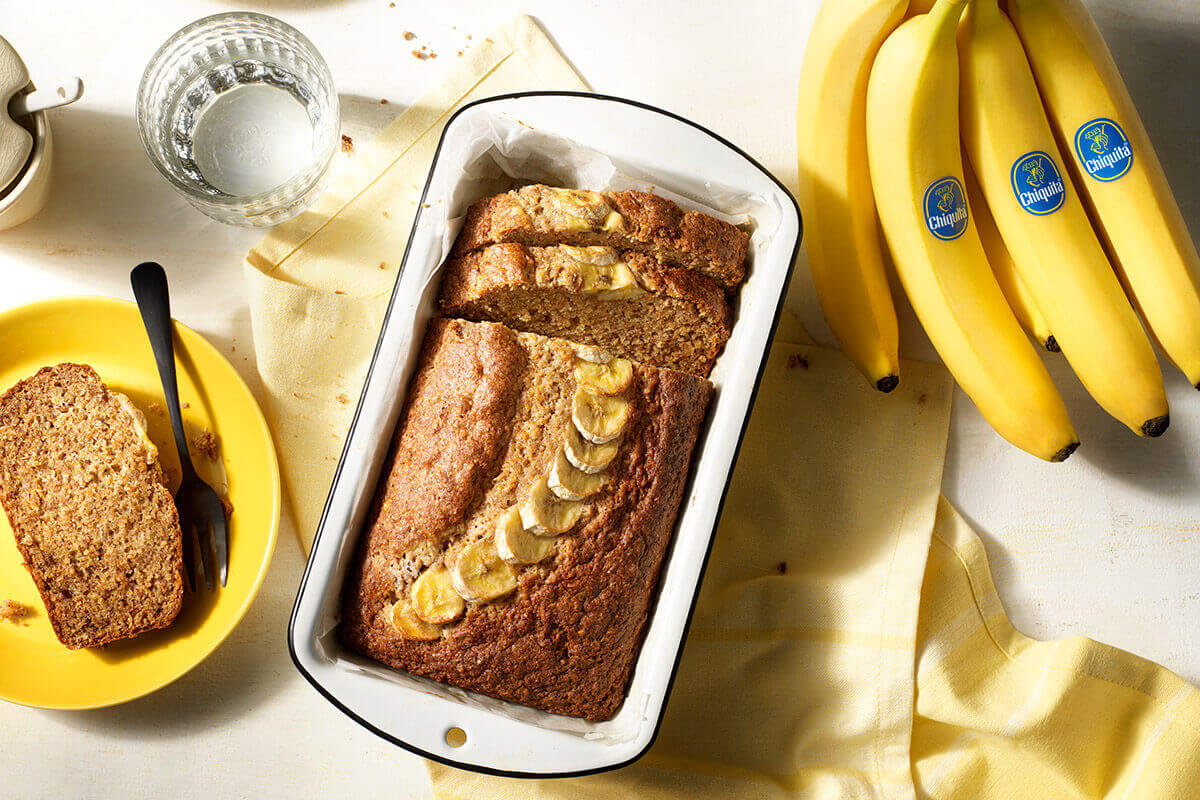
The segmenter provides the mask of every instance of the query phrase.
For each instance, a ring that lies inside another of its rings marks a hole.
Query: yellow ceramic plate
[[[5,516],[0,512],[0,599],[15,599],[35,609],[23,624],[0,620],[0,698],[32,706],[61,709],[97,708],[138,698],[173,681],[201,661],[221,643],[246,612],[267,569],[274,546],[280,511],[280,483],[275,452],[268,428],[251,393],[231,365],[199,335],[176,322],[176,359],[184,421],[192,436],[205,428],[216,435],[219,446],[216,461],[192,453],[198,470],[231,504],[228,587],[220,591],[185,594],[183,610],[172,626],[101,648],[71,651],[56,640],[33,582],[24,567]],[[150,437],[159,448],[162,465],[174,489],[178,483],[178,464],[155,362],[135,304],[97,297],[75,297],[39,302],[0,314],[0,393],[42,367],[68,361],[90,364],[109,386],[128,395],[147,417]]]

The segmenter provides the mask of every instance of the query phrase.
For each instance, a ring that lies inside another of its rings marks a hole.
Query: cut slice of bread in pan
[[[93,647],[170,625],[180,611],[183,591],[181,534],[177,511],[158,462],[158,451],[145,435],[144,418],[123,395],[108,389],[90,366],[66,363],[44,369],[13,387],[0,398],[0,500],[21,553],[41,595],[57,638],[70,649]]]
[[[750,237],[737,227],[696,211],[684,211],[668,199],[647,192],[625,191],[603,194],[591,191],[532,185],[481,200],[471,206],[451,256],[460,256],[489,245],[508,242],[536,246],[560,244],[607,246],[646,253],[665,263],[696,270],[726,289],[735,289],[743,278]]]
[[[724,294],[711,280],[691,270],[665,267],[646,255],[601,246],[581,247],[571,246],[531,247],[515,244],[501,244],[487,247],[451,261],[444,267],[440,298],[441,312],[446,316],[501,322],[514,329],[594,345],[641,363],[707,376],[730,335],[730,315]]]

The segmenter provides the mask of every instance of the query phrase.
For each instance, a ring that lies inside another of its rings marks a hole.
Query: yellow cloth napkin
[[[444,76],[442,82],[401,114],[369,145],[357,147],[316,204],[302,215],[275,228],[247,254],[245,272],[249,291],[253,334],[267,414],[276,438],[287,505],[306,553],[310,547],[361,389],[441,130],[455,108],[476,99],[516,91],[538,89],[584,90],[588,88],[531,18],[519,15],[474,45]]]
[[[1200,695],[1177,677],[1141,659],[1084,639],[1041,644],[1022,637],[1008,624],[989,576],[983,545],[939,493],[952,386],[942,368],[908,362],[903,387],[887,397],[869,389],[840,354],[814,346],[791,318],[780,328],[729,496],[674,691],[658,741],[645,758],[627,769],[582,779],[530,781],[500,779],[429,764],[434,793],[441,800],[700,798],[1191,798],[1200,784]],[[270,233],[246,258],[255,343],[289,501],[303,543],[311,540],[371,352],[437,137],[452,108],[477,97],[530,88],[585,88],[583,83],[529,18],[519,16],[468,54],[439,85],[355,157],[312,211]]]

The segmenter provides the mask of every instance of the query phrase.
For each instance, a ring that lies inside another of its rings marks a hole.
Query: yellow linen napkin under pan
[[[942,368],[908,362],[903,387],[887,397],[872,391],[840,354],[804,343],[799,329],[780,330],[740,457],[662,731],[650,753],[630,768],[581,779],[525,781],[490,777],[429,764],[434,794],[443,800],[779,798],[1193,798],[1200,795],[1200,693],[1161,667],[1086,639],[1037,643],[1012,630],[992,585],[982,543],[939,493],[952,387]],[[292,510],[304,545],[311,541],[438,135],[453,108],[477,97],[530,88],[583,88],[583,84],[530,19],[520,16],[462,59],[441,84],[363,149],[312,211],[272,232],[246,258],[256,349]]]

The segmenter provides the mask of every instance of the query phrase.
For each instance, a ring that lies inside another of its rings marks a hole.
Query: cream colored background
[[[1085,634],[1148,656],[1193,682],[1200,681],[1200,489],[1200,398],[1172,373],[1173,427],[1164,440],[1143,443],[1101,416],[1066,372],[1054,361],[1085,440],[1084,450],[1062,467],[1038,465],[997,440],[961,393],[957,398],[945,479],[945,492],[986,539],[999,591],[1017,626],[1037,638]],[[789,183],[794,180],[794,84],[815,0],[750,0],[731,14],[724,2],[514,2],[383,0],[240,3],[281,16],[308,34],[328,58],[342,94],[347,133],[363,142],[432,84],[458,48],[520,10],[535,15],[593,89],[655,103],[707,125],[744,148]],[[128,269],[139,260],[160,259],[171,273],[177,317],[209,336],[253,383],[255,374],[240,257],[258,235],[220,226],[195,213],[160,180],[142,154],[131,112],[141,68],[162,39],[184,23],[231,4],[193,0],[160,3],[61,1],[0,6],[0,32],[24,55],[35,78],[78,73],[88,85],[84,101],[53,117],[58,171],[50,204],[34,222],[0,235],[0,309],[45,296],[86,293],[128,297]],[[411,798],[423,796],[424,776],[418,762],[353,725],[306,687],[287,659],[283,632],[302,561],[296,548],[284,537],[262,594],[244,623],[208,661],[178,683],[142,701],[106,711],[64,714],[0,705],[0,796],[249,796],[349,794]],[[1112,43],[1194,228],[1200,234],[1200,113],[1194,77],[1200,70],[1200,23],[1193,0],[1096,0],[1092,5]],[[800,269],[794,304],[819,340],[827,341]],[[440,55],[435,61],[417,61],[399,35],[412,29]],[[911,323],[905,329],[907,354],[928,357],[927,345]]]

